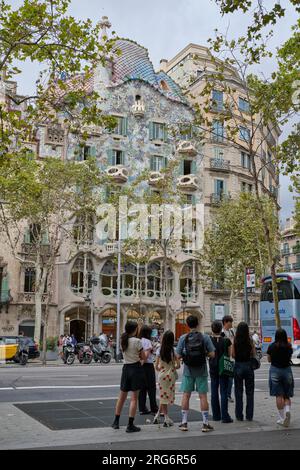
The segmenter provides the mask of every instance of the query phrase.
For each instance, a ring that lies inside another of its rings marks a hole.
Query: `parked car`
[[[28,347],[25,343],[22,338],[20,339],[16,337],[14,338],[0,337],[0,360],[6,362],[12,361],[20,364],[21,365],[26,365],[28,360]]]
[[[13,344],[14,342],[18,343],[23,340],[28,348],[28,359],[35,359],[39,357],[40,356],[40,352],[38,346],[31,337],[23,336],[1,336],[1,338],[5,339],[5,343],[8,344]]]

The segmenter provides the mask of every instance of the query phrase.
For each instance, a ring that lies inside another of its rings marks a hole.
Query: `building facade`
[[[295,222],[293,218],[287,218],[281,233],[281,241],[282,239],[281,248],[281,261],[282,269],[286,272],[300,272],[300,237],[296,235],[295,226]]]

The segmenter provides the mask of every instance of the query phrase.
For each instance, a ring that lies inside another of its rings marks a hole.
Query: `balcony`
[[[115,242],[116,243],[105,243],[105,248],[108,254],[115,254],[113,253],[117,252],[117,245],[119,245]]]
[[[107,169],[106,172],[108,176],[112,177],[115,182],[118,183],[123,183],[127,182],[128,178],[128,173],[127,169],[124,166],[118,165],[114,166],[112,166]]]
[[[300,271],[300,262],[297,262],[292,265],[293,267],[293,271]]]
[[[281,251],[281,255],[283,256],[287,256],[291,254],[290,252],[290,248],[283,248]]]
[[[197,151],[194,145],[194,144],[189,141],[181,140],[177,146],[177,149],[178,153],[185,154],[187,154],[191,156],[195,156],[197,155]]]
[[[296,254],[300,253],[300,244],[297,243],[296,245],[292,247],[293,253]]]
[[[219,193],[212,193],[210,196],[210,203],[213,205],[220,205],[222,201],[223,202],[229,201],[231,196],[229,195],[231,194]]]
[[[149,176],[148,183],[149,181],[149,185],[155,186],[160,184],[164,177],[159,171],[152,171]]]
[[[210,161],[210,169],[213,170],[222,171],[226,171],[226,172],[230,171],[230,161],[216,158],[211,158]]]
[[[132,107],[131,107],[133,115],[136,117],[143,117],[145,113],[145,106],[143,102],[141,101],[136,101]]]
[[[37,246],[33,243],[22,243],[21,247],[22,253],[22,254],[27,256],[34,255],[35,255]],[[50,247],[49,243],[42,243],[39,247],[42,256],[49,256],[50,254]]]
[[[35,302],[35,293],[33,292],[20,292],[22,293],[18,293],[18,303],[29,304],[34,304]],[[42,297],[42,303],[46,303],[48,298],[48,294],[46,292]]]
[[[195,175],[191,174],[189,175],[184,175],[178,178],[177,181],[177,185],[179,189],[186,190],[191,190],[193,191],[198,189],[198,179]]]

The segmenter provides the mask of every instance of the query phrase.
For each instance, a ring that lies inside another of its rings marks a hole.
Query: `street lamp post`
[[[117,281],[117,324],[116,345],[116,361],[117,363],[120,359],[120,311],[121,289],[121,240],[119,235],[118,244],[118,260]]]
[[[94,305],[94,286],[97,286],[97,281],[94,277],[95,272],[90,272],[92,273],[89,273],[91,277],[91,295],[88,293],[85,298],[86,301],[89,302],[90,308],[90,337],[94,336],[93,335],[93,331],[94,325],[93,325]]]
[[[187,301],[186,298],[182,298],[181,301],[182,313],[183,319],[183,323],[185,319],[185,310],[187,305]]]

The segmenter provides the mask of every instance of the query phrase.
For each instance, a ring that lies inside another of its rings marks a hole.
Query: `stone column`
[[[93,333],[99,334],[100,331],[102,331],[102,314],[95,312],[93,322],[94,326],[93,330],[94,329]],[[100,316],[101,314],[101,326],[99,320]]]
[[[171,316],[170,314],[170,319],[169,323],[170,323],[168,328],[172,331],[173,331],[173,332],[175,336],[176,328],[176,312],[172,311]]]
[[[60,311],[59,322],[59,335],[63,335],[64,333],[64,329],[65,315],[63,311],[61,313]]]

